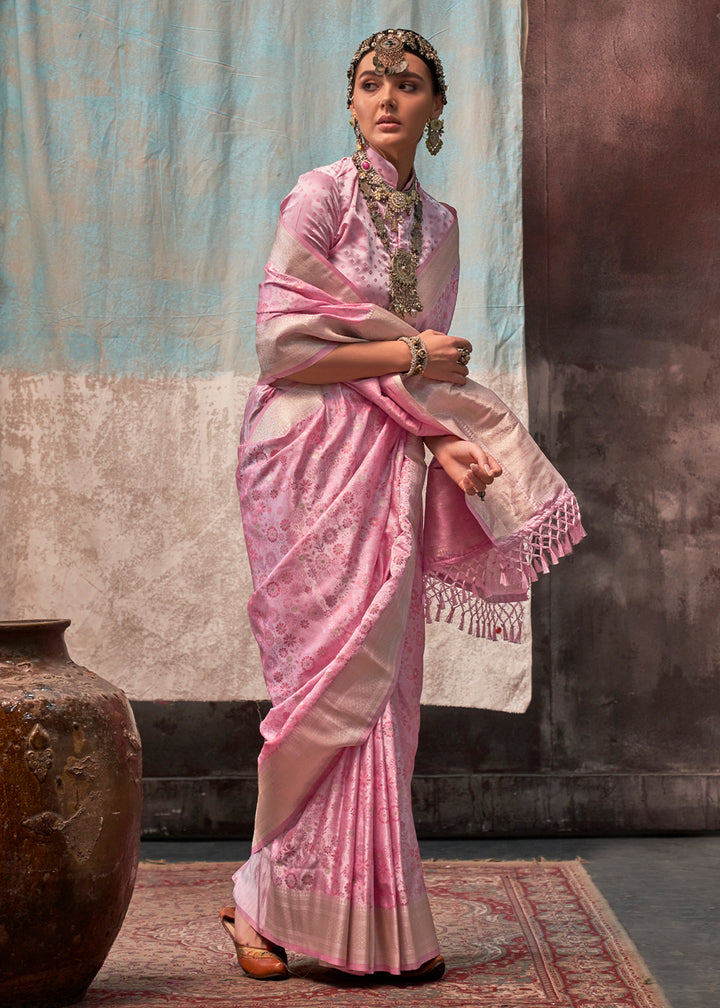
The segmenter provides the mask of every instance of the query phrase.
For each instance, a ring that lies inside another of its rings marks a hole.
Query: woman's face
[[[362,132],[368,144],[392,163],[403,157],[412,159],[428,118],[436,118],[442,113],[442,101],[439,95],[435,95],[430,70],[421,58],[412,53],[404,53],[408,68],[399,74],[377,74],[374,67],[373,52],[368,52],[359,63],[356,72],[351,109],[357,118]]]

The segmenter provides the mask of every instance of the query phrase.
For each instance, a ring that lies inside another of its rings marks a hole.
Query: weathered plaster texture
[[[192,698],[264,694],[254,641],[246,631],[244,609],[251,588],[234,483],[237,441],[250,378],[225,376],[199,381],[56,375],[34,378],[12,373],[0,377],[0,425],[4,433],[0,454],[5,470],[0,496],[3,513],[3,610],[13,609],[4,618],[71,618],[67,639],[70,656],[118,684],[134,698]]]
[[[566,0],[556,4],[530,3],[532,31],[526,93],[525,213],[529,383],[532,427],[578,493],[590,533],[582,549],[535,597],[537,715],[542,726],[542,765],[557,770],[693,771],[718,769],[720,762],[720,420],[720,244],[720,104],[717,99],[720,28],[717,3],[674,0],[629,5],[618,2],[578,6]]]
[[[266,697],[257,648],[245,612],[252,585],[246,557],[234,475],[244,404],[253,378],[227,375],[201,380],[112,378],[60,375],[30,377],[12,372],[0,376],[0,444],[3,567],[1,614],[2,618],[72,618],[67,637],[71,657],[115,682],[134,699],[237,700]],[[472,640],[452,627],[430,627],[426,695],[428,702],[491,706],[509,704],[522,711],[530,700],[526,672],[531,646]]]

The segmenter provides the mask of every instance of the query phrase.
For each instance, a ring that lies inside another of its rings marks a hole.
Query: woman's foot
[[[289,977],[285,951],[269,942],[255,931],[241,916],[236,917],[234,907],[224,907],[220,912],[221,924],[233,941],[240,966],[249,977],[260,980],[283,980]]]
[[[401,973],[392,977],[393,982],[401,985],[406,984],[417,984],[431,982],[441,979],[445,971],[445,964],[442,955],[437,955],[433,959],[429,960],[416,969],[401,971]]]
[[[268,950],[272,950],[272,945],[261,935],[240,915],[235,915],[233,923],[234,929],[234,942],[241,945],[251,947]],[[226,911],[232,908],[225,908]]]

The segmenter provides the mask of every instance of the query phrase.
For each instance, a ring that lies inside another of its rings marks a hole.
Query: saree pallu
[[[431,465],[425,504],[425,604],[428,617],[452,621],[478,636],[518,642],[522,633],[521,601],[527,599],[531,582],[570,552],[585,534],[576,497],[507,405],[490,390],[468,379],[464,386],[395,374],[352,382],[354,388],[406,429],[420,436],[452,434],[480,445],[501,464],[503,471],[483,499],[465,496],[436,463]],[[409,323],[375,304],[363,302],[357,287],[299,235],[287,228],[281,217],[261,294],[258,312],[257,349],[264,381],[275,384],[291,381],[293,373],[317,361],[342,343],[389,340],[418,334]],[[418,270],[418,287],[422,303],[429,306],[442,297],[457,257],[457,225],[453,226]]]
[[[284,390],[258,385],[250,400],[237,478],[255,590],[248,606],[273,706],[262,726],[265,742],[259,763],[260,789],[253,854],[234,876],[236,906],[258,931],[277,943],[352,973],[396,972],[417,967],[438,953],[412,820],[410,786],[418,732],[424,636],[420,552],[424,462],[423,443],[348,385],[297,387]],[[273,437],[264,436],[269,426],[279,432]]]

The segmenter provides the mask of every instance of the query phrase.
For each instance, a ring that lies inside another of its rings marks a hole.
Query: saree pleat
[[[345,750],[324,779],[292,828],[253,855],[235,877],[235,901],[257,930],[297,952],[301,952],[353,973],[411,969],[437,954],[438,948],[425,891],[409,801],[411,776],[417,736],[417,713],[421,680],[419,651],[423,640],[423,620],[416,617],[408,627],[397,687],[367,740],[360,747]],[[420,615],[420,582],[416,581],[413,611]]]
[[[424,636],[420,550],[424,464],[421,442],[349,386],[326,386],[304,398],[297,423],[285,397],[293,391],[257,392],[260,414],[275,407],[289,426],[282,435],[258,441],[261,428],[251,408],[248,429],[256,434],[241,446],[238,486],[254,500],[243,500],[243,514],[254,515],[245,528],[255,588],[248,610],[261,648],[264,670],[273,706],[261,728],[266,741],[259,762],[259,797],[253,856],[234,876],[236,906],[258,931],[289,948],[354,973],[411,969],[437,954],[437,942],[425,893],[410,804],[410,784],[417,740]],[[308,412],[313,394],[318,408]]]

